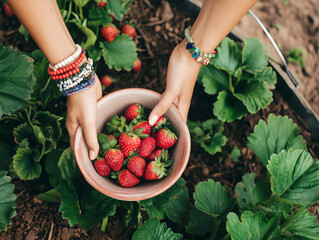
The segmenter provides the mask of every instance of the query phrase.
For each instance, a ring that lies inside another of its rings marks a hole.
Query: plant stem
[[[305,207],[303,206],[301,207],[300,207],[294,215],[288,218],[281,228],[281,233],[285,232],[289,226],[293,223],[296,218],[304,211]]]
[[[105,232],[107,223],[108,223],[108,217],[105,217],[103,220],[101,228],[101,231]]]
[[[33,129],[33,125],[30,118],[29,112],[28,112],[26,108],[25,110],[28,122]]]
[[[81,21],[82,22],[84,18],[83,13],[82,7],[79,7],[79,9]]]
[[[66,19],[65,22],[68,22],[70,18],[72,11],[72,1],[70,1],[69,4],[68,14]]]
[[[47,82],[46,83],[46,84],[43,89],[40,90],[40,93],[44,92],[48,86],[50,82],[51,78],[48,78]]]
[[[264,203],[264,205],[268,206],[269,205],[275,201],[276,197],[274,194],[273,196]]]
[[[234,89],[232,81],[232,77],[231,74],[228,73],[229,77],[229,88],[232,93],[234,93]]]
[[[222,240],[226,240],[230,239],[230,235],[231,234],[227,233]]]

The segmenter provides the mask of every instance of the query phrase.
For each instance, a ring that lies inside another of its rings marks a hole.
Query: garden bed
[[[313,157],[319,157],[319,143],[314,141],[308,128],[301,119],[283,99],[275,89],[272,103],[267,107],[256,114],[250,114],[241,119],[225,125],[225,135],[228,141],[222,152],[212,156],[207,153],[197,146],[193,146],[188,166],[183,176],[187,183],[190,193],[193,193],[197,183],[211,178],[229,188],[233,195],[236,183],[241,181],[244,174],[250,172],[255,172],[258,177],[267,170],[247,146],[247,138],[260,119],[267,119],[270,113],[277,115],[288,115],[300,128],[301,134],[307,142],[308,149]],[[117,90],[130,87],[148,88],[162,93],[165,88],[165,76],[169,57],[172,50],[183,38],[183,29],[192,23],[193,19],[189,18],[187,13],[179,12],[173,6],[171,14],[168,7],[164,11],[162,6],[170,6],[157,4],[146,0],[144,1],[134,1],[128,19],[132,19],[136,25],[139,36],[137,39],[139,56],[143,63],[142,71],[138,73],[109,71],[106,66],[98,66],[97,71],[99,76],[108,73],[117,80],[104,94]],[[105,233],[101,232],[100,226],[85,231],[81,226],[70,227],[67,220],[63,220],[58,210],[59,204],[39,201],[35,195],[50,189],[49,183],[44,178],[32,181],[26,181],[14,180],[13,182],[16,186],[15,192],[18,196],[17,203],[17,216],[12,219],[12,223],[5,232],[0,232],[0,239],[105,239],[130,239],[135,230],[133,227],[127,227],[121,220],[119,214],[109,218]],[[190,110],[189,119],[193,121],[210,119],[213,115],[212,104],[215,98],[205,94],[202,86],[198,84],[195,88],[193,99]],[[0,38],[7,45],[13,45],[24,51],[31,51],[36,46],[31,43],[25,43],[17,31],[18,23],[0,16],[1,26],[5,27],[3,34]],[[230,152],[236,146],[240,149],[241,155],[237,163],[233,161]],[[319,217],[319,202],[308,209]],[[184,230],[172,222],[167,223],[176,233]]]

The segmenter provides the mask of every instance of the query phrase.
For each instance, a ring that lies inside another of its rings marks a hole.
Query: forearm
[[[237,23],[258,0],[205,0],[199,15],[190,31],[193,39],[196,45],[201,48],[205,52],[210,52],[216,48],[217,46],[223,39],[232,29]]]
[[[56,0],[6,0],[15,14],[28,31],[41,50],[52,64],[55,64],[66,58],[74,53],[76,49],[76,47],[65,25],[59,10]]]

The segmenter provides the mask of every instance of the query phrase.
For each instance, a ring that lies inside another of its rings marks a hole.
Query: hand
[[[169,61],[167,73],[167,77],[166,89],[162,96],[160,101],[154,108],[151,113],[149,117],[149,121],[150,125],[154,125],[158,118],[162,115],[168,110],[172,103],[174,103],[178,109],[184,121],[186,122],[191,100],[196,79],[200,69],[201,64],[196,61],[186,49],[184,41],[176,46],[171,55]]]
[[[70,143],[72,151],[74,150],[74,142],[75,134],[76,130],[79,125],[83,128],[84,136],[87,144],[89,148],[89,156],[92,161],[97,157],[99,150],[99,146],[97,138],[96,129],[96,123],[97,101],[100,97],[101,99],[102,93],[101,86],[99,78],[96,76],[95,82],[93,86],[88,89],[78,93],[68,96],[67,103],[67,112],[66,127],[69,133],[70,137]]]

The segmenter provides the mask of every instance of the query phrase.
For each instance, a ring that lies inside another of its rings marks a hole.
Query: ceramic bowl
[[[88,148],[85,141],[82,128],[78,127],[75,138],[75,155],[78,166],[86,180],[96,189],[102,193],[116,199],[128,201],[136,201],[150,198],[160,194],[171,187],[181,176],[187,165],[190,153],[191,143],[189,131],[187,126],[183,121],[176,107],[172,105],[164,116],[168,118],[170,122],[178,128],[179,133],[178,140],[173,148],[170,157],[176,160],[175,161],[170,175],[160,180],[147,182],[142,181],[140,184],[131,188],[124,188],[118,185],[108,177],[103,177],[99,175],[94,168],[93,163],[89,158],[88,153]],[[127,107],[131,104],[138,103],[146,108],[151,109],[159,102],[161,96],[159,93],[145,89],[130,88],[132,89],[124,89],[109,94],[100,99],[97,104],[97,133],[100,133],[103,129],[106,123],[114,114],[123,115]]]

